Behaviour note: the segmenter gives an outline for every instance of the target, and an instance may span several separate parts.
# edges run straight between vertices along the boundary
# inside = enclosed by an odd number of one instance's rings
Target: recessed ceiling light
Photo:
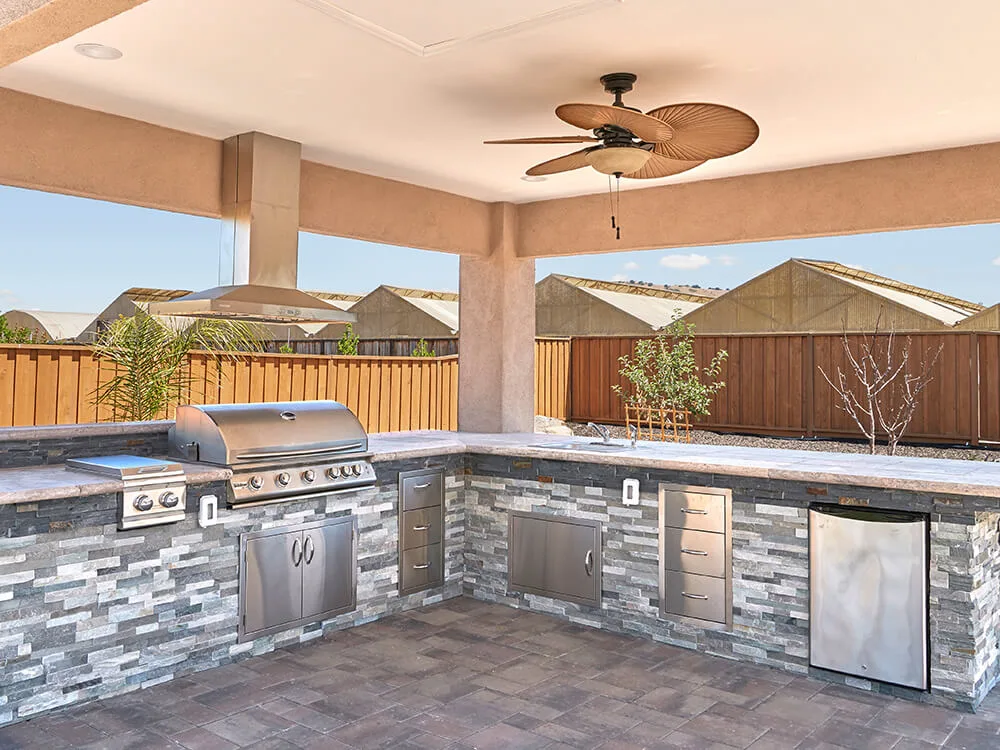
[[[520,179],[527,182],[541,182],[546,180],[546,177],[542,175],[523,175]]]
[[[97,43],[83,43],[75,45],[74,50],[79,54],[89,58],[101,60],[115,60],[119,59],[124,55],[121,51],[113,47]]]

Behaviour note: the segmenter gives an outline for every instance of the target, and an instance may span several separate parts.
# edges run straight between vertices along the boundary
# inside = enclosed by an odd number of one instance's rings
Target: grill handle
[[[289,451],[262,451],[242,453],[236,456],[236,460],[256,460],[280,458],[291,458],[328,453],[340,453],[359,450],[365,447],[365,442],[356,442],[339,446]]]

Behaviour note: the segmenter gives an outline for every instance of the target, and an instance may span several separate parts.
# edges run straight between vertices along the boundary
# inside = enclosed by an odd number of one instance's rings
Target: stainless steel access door
[[[601,550],[602,532],[600,522],[538,513],[512,512],[509,519],[508,558],[508,590],[536,594],[598,607],[601,599]]]
[[[827,506],[811,507],[809,515],[810,551],[810,663],[817,667],[920,689],[928,689],[927,584],[928,573],[926,517],[913,514]]]
[[[302,614],[302,618],[310,618],[325,613],[340,610],[353,609],[355,594],[355,571],[353,538],[354,526],[351,518],[344,518],[343,522],[328,524],[303,531]]]

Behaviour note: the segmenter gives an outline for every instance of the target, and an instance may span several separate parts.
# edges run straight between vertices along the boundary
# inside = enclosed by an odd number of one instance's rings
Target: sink
[[[532,444],[527,447],[543,448],[547,448],[556,450],[579,451],[605,453],[619,452],[630,450],[629,445],[624,445],[612,443],[594,442],[590,443],[552,443]]]

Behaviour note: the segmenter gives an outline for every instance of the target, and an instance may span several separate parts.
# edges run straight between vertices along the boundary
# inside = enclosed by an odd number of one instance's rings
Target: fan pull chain
[[[616,230],[616,222],[614,200],[611,178],[611,174],[608,175],[609,197],[609,202],[611,214],[611,227]]]
[[[616,208],[615,212],[620,218],[620,181],[621,175],[616,173],[615,177],[616,181]],[[616,240],[621,240],[620,225],[620,220],[617,226],[615,226],[616,232]]]

